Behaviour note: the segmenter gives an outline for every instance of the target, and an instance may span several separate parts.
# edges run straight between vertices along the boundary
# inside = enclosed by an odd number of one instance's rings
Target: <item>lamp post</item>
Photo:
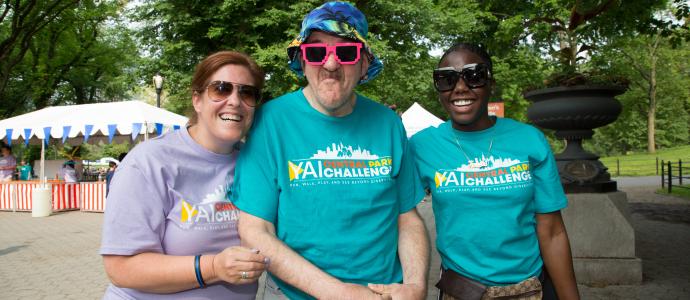
[[[157,107],[161,108],[160,107],[160,97],[163,85],[164,77],[159,74],[161,73],[157,72],[156,75],[153,76],[153,81],[156,91],[157,96],[156,103]]]

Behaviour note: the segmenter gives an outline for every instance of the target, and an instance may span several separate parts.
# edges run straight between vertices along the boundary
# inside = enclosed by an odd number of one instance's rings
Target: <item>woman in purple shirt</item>
[[[192,102],[195,112],[187,126],[136,146],[119,165],[112,180],[107,200],[100,253],[103,257],[105,269],[112,283],[106,291],[104,299],[255,299],[257,280],[270,261],[258,251],[241,247],[237,230],[238,210],[229,199],[234,176],[235,162],[242,139],[251,126],[264,81],[264,73],[249,56],[236,52],[225,51],[210,55],[197,66],[192,81]]]
[[[4,143],[0,145],[0,182],[7,181],[11,181],[16,168],[16,158],[12,155],[10,146],[4,144]]]

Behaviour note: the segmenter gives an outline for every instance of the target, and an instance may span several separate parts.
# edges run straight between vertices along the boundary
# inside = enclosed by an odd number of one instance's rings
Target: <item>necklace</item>
[[[488,163],[484,160],[480,161],[476,161],[471,160],[460,143],[459,140],[457,133],[454,133],[453,135],[455,139],[456,144],[463,154],[467,160],[468,166],[471,168],[477,168],[482,169],[488,167]],[[493,143],[494,137],[492,137],[490,141],[488,149],[488,154],[490,158],[491,155],[491,151]]]

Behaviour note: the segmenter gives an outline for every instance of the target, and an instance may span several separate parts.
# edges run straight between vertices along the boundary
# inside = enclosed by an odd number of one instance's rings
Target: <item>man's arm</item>
[[[247,213],[241,212],[239,222],[239,231],[242,243],[248,247],[260,250],[262,254],[270,257],[269,271],[287,283],[319,299],[379,299],[379,297],[366,287],[354,284],[344,283],[324,272],[295,252],[276,237],[274,224]]]
[[[398,246],[399,255],[403,271],[403,284],[393,284],[387,285],[375,284],[371,284],[370,287],[375,292],[385,295],[389,295],[394,299],[425,299],[427,290],[427,276],[429,264],[429,242],[425,226],[415,207],[413,209],[403,214],[399,215],[398,224],[399,229]]]
[[[542,214],[536,214],[537,226],[537,231],[541,254],[548,272],[554,284],[559,299],[579,299],[579,295],[573,270],[572,259],[568,236],[559,210],[555,212]]]
[[[403,284],[413,286],[415,291],[415,298],[421,299],[426,296],[427,275],[429,266],[429,241],[424,223],[422,219],[415,208],[399,216],[399,243],[398,248],[404,277]]]

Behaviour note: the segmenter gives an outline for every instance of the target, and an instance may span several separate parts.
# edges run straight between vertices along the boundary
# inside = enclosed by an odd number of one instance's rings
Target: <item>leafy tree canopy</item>
[[[264,67],[267,74],[266,97],[271,98],[305,85],[305,80],[296,76],[287,67],[286,45],[299,34],[302,18],[323,1],[230,1],[203,3],[180,1],[160,0],[146,3],[135,10],[134,19],[142,23],[140,36],[151,58],[146,67],[146,73],[153,75],[158,69],[166,78],[166,88],[170,91],[167,107],[180,112],[190,109],[189,85],[194,66],[205,56],[216,51],[230,49],[242,51],[251,55]],[[458,37],[478,35],[482,28],[480,19],[483,14],[473,1],[358,1],[354,3],[368,18],[370,35],[368,39],[374,51],[384,63],[384,72],[376,79],[358,88],[360,92],[377,100],[402,107],[407,107],[416,101],[435,109],[436,114],[442,115],[441,108],[437,105],[431,83],[431,72],[438,59],[428,54],[435,49],[445,47]]]
[[[2,25],[0,25],[0,56],[4,57],[0,62],[0,116],[7,117],[20,113],[53,105],[90,103],[100,101],[111,101],[124,99],[134,83],[128,73],[137,62],[135,44],[127,27],[120,23],[120,13],[124,4],[117,1],[63,1],[50,2],[40,1],[4,1],[2,5]]]

